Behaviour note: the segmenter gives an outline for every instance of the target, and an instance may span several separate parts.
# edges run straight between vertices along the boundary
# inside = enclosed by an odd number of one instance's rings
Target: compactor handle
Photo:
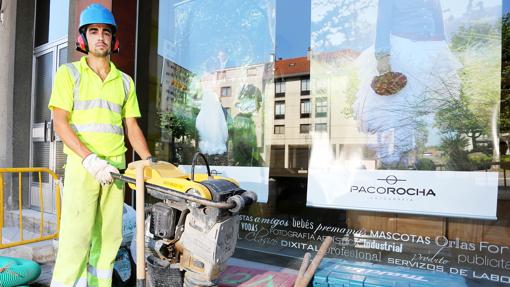
[[[192,160],[191,175],[191,180],[194,181],[195,166],[198,156],[201,156],[203,160],[205,163],[207,170],[208,177],[211,178],[211,174],[208,162],[204,154],[197,152],[194,156]]]

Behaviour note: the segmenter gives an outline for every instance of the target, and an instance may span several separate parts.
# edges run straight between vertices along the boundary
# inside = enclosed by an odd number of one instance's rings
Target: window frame
[[[310,133],[310,129],[311,125],[309,124],[300,124],[300,134],[308,134]],[[306,126],[306,130],[305,128]]]
[[[231,97],[232,95],[232,87],[230,86],[222,86],[220,89],[220,97]],[[224,95],[224,91],[228,91],[227,95]]]
[[[274,114],[274,118],[277,119],[285,119],[285,101],[275,101]],[[283,106],[283,110],[282,108]]]
[[[308,77],[306,78],[302,78],[300,81],[300,91],[301,95],[310,95],[310,78]],[[303,89],[303,84],[306,83],[305,86],[306,89]]]
[[[276,134],[285,134],[285,125],[274,125],[273,133]],[[277,131],[278,129],[278,133]]]
[[[315,99],[315,117],[327,117],[328,111],[328,101],[327,97],[319,97]],[[320,103],[320,107],[319,105]]]
[[[314,128],[316,132],[328,132],[327,127],[327,123],[315,123],[315,124]],[[318,126],[321,126],[321,129],[318,129]],[[323,127],[325,128],[322,128]]]
[[[286,88],[285,81],[281,80],[275,82],[275,97],[284,97],[286,92]]]
[[[300,102],[300,118],[310,118],[311,112],[311,99],[301,99]]]

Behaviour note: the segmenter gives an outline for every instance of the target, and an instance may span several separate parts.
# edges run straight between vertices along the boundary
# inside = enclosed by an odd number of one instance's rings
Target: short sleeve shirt
[[[69,68],[64,65],[57,70],[48,109],[60,108],[70,113],[70,125],[75,131],[79,139],[93,152],[101,156],[115,156],[124,154],[126,150],[124,142],[123,124],[122,120],[126,118],[140,117],[140,113],[133,80],[130,76],[125,77],[129,82],[129,88],[127,92],[124,88],[123,75],[121,71],[116,68],[114,64],[110,62],[110,71],[104,81],[89,67],[86,61],[86,57],[82,57],[80,61],[72,63],[80,73],[79,80],[75,82]],[[67,146],[63,148],[66,154],[74,154]]]

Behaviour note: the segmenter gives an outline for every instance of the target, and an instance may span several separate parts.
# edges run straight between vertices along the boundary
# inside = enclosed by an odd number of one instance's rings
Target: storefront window
[[[396,275],[406,268],[425,281],[430,271],[438,278],[483,286],[510,283],[510,202],[508,174],[509,145],[507,63],[508,20],[501,0],[474,1],[310,0],[311,49],[287,64],[286,59],[273,60],[279,40],[275,35],[276,1],[209,0],[155,1],[158,7],[157,50],[156,86],[158,121],[151,121],[161,132],[156,145],[159,157],[188,169],[195,151],[206,154],[210,164],[227,176],[232,176],[259,195],[259,202],[242,213],[237,256],[268,263],[297,266],[304,253],[317,251],[325,236],[333,236],[333,244],[325,256],[345,267],[368,262]],[[238,167],[250,167],[251,173],[240,173]]]
[[[197,152],[205,153],[209,163],[220,174],[236,178],[239,182],[248,182],[263,201],[268,192],[270,151],[263,141],[265,134],[273,135],[273,125],[269,124],[266,99],[274,96],[273,70],[274,50],[274,0],[258,1],[245,1],[231,0],[227,1],[203,0],[182,1],[163,0],[156,1],[158,12],[157,48],[157,72],[154,72],[154,65],[149,68],[158,78],[159,86],[156,90],[158,120],[151,121],[150,126],[159,125],[161,136],[154,145],[159,156],[176,164],[185,169],[189,169],[193,155]]]

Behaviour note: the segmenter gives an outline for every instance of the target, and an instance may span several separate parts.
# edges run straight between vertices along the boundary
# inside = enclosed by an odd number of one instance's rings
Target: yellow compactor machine
[[[151,286],[216,286],[220,274],[226,267],[226,262],[234,253],[239,227],[239,211],[257,200],[256,193],[242,189],[234,179],[212,175],[204,155],[197,153],[193,159],[190,174],[185,173],[170,163],[159,161],[152,162],[142,161],[131,163],[123,175],[114,174],[115,178],[125,181],[136,191],[137,223],[137,286],[145,286],[145,258],[147,262],[148,278]],[[207,170],[206,174],[195,174],[195,164],[199,156],[204,159]],[[162,201],[145,208],[144,199],[145,187],[150,195]],[[150,252],[145,257],[144,243]]]

